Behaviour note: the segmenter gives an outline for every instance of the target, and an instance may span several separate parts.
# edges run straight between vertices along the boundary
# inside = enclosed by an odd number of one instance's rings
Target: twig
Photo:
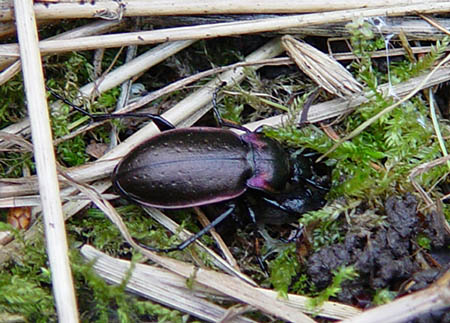
[[[216,322],[227,310],[211,302],[212,296],[209,301],[205,296],[209,296],[212,291],[197,284],[193,284],[192,288],[187,287],[185,279],[165,269],[154,266],[149,266],[142,264],[136,264],[129,281],[126,286],[127,290],[154,301],[190,314],[202,320],[210,322]],[[95,261],[93,268],[99,275],[111,284],[121,284],[131,266],[129,261],[113,258],[103,253],[89,245],[82,246],[81,252],[87,261]],[[239,317],[232,322],[255,322],[245,317]]]
[[[56,164],[53,147],[44,83],[44,79],[38,45],[37,32],[32,3],[27,0],[14,0],[15,12],[20,48],[20,54],[23,66],[23,74],[33,137],[34,153],[38,177],[47,246],[47,251],[50,265],[54,296],[59,319],[62,322],[78,322],[78,315],[73,284],[68,255],[68,248],[56,169]]]
[[[117,68],[100,79],[85,85],[79,89],[78,97],[81,99],[85,97],[90,97],[95,94],[100,94],[116,86],[137,75],[142,73],[148,69],[192,44],[195,41],[181,41],[179,42],[175,42],[163,44],[151,49],[129,62]],[[24,120],[2,130],[10,133],[26,135],[29,124],[29,120],[25,118]],[[60,109],[62,102],[58,101],[51,104],[51,110]],[[80,132],[86,131],[101,123],[93,124],[88,126]],[[6,141],[0,142],[0,147],[8,147],[8,142]],[[74,104],[80,103],[81,101],[75,99]],[[60,142],[58,139],[56,143]]]
[[[419,16],[437,29],[446,34],[446,35],[450,35],[450,32],[440,24],[434,19],[430,17],[428,17],[424,15],[420,14]]]

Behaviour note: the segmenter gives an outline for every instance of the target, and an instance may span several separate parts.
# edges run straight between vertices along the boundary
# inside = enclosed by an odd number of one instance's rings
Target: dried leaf
[[[282,36],[282,43],[288,54],[295,62],[299,68],[319,85],[329,92],[340,97],[351,96],[362,91],[363,86],[354,79],[350,72],[349,72],[339,63],[322,52],[307,44],[297,40],[290,35]]]

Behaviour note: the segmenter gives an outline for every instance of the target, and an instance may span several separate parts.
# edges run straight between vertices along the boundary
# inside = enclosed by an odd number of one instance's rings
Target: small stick
[[[44,80],[40,55],[38,45],[37,28],[32,3],[27,0],[14,0],[15,12],[23,71],[24,82],[31,124],[35,159],[39,183],[48,257],[50,265],[53,290],[58,315],[60,322],[78,322],[78,314],[68,254],[68,248],[56,169],[56,162],[53,148],[49,117],[44,84]]]

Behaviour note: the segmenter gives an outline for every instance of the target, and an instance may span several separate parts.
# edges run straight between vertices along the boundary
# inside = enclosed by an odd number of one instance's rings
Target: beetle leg
[[[279,240],[284,243],[291,243],[297,241],[302,235],[304,231],[304,227],[302,225],[296,229],[295,230],[294,228],[295,232],[292,236],[292,230],[291,233],[291,237],[290,237],[287,239],[281,237]]]
[[[219,111],[217,107],[217,95],[219,91],[223,86],[224,85],[220,85],[214,92],[212,98],[212,108],[213,112],[218,124],[221,128],[226,127],[235,129],[243,131],[247,133],[248,133],[252,132],[250,130],[238,124],[232,122],[228,120],[222,118]]]
[[[152,247],[139,243],[138,244],[142,247],[148,250],[156,252],[162,252],[166,253],[174,251],[181,251],[187,247],[214,227],[220,223],[232,213],[235,209],[235,205],[233,203],[229,209],[224,212],[216,218],[201,230],[184,241],[174,247],[168,248],[158,248]]]
[[[250,205],[250,204],[247,200],[246,207],[247,205],[248,214],[252,222],[252,224],[254,235],[253,247],[254,249],[254,255],[262,271],[266,276],[267,277],[269,277],[269,273],[268,268],[261,254],[258,239],[258,235],[260,235],[261,227],[261,225],[258,225],[255,211],[254,210]]]

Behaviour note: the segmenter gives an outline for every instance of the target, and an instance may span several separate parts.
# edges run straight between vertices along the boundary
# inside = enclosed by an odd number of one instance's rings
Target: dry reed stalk
[[[23,75],[26,95],[28,100],[28,112],[30,117],[36,166],[39,182],[39,187],[42,208],[48,258],[50,264],[53,292],[59,320],[63,322],[78,322],[78,314],[71,271],[69,263],[67,240],[60,196],[59,185],[56,170],[56,164],[52,140],[48,110],[45,91],[43,72],[38,45],[37,28],[32,3],[27,0],[15,0],[15,13],[20,49],[20,55],[23,66]]]
[[[370,9],[356,9],[352,10],[298,15],[235,22],[173,28],[99,36],[83,37],[72,40],[50,40],[40,42],[41,53],[45,54],[62,52],[126,46],[152,44],[170,41],[214,38],[282,30],[288,28],[307,26],[335,22],[350,21],[356,17],[393,16],[422,13],[441,13],[450,11],[450,2],[444,1],[435,3],[419,4]],[[0,55],[7,56],[18,56],[18,49],[17,44],[0,45]]]
[[[153,266],[148,266],[141,264],[136,264],[126,288],[129,291],[151,300],[192,315],[202,320],[210,322],[217,322],[225,314],[226,310],[204,297],[210,295],[211,291],[196,284],[193,284],[192,288],[187,287],[185,279],[167,270]],[[82,247],[81,252],[87,261],[95,261],[93,268],[101,277],[110,283],[116,285],[121,283],[130,267],[131,263],[127,261],[113,258],[97,250],[91,246],[86,245]],[[238,317],[232,322],[255,322],[244,317]]]
[[[70,39],[80,37],[95,35],[113,31],[119,28],[125,24],[119,22],[101,21],[96,21],[74,29],[60,34],[56,36],[48,38],[48,40],[55,39]],[[0,85],[4,84],[18,72],[21,68],[20,61],[15,58],[6,58],[0,62],[0,70],[5,69],[0,74]]]
[[[188,289],[184,278],[160,268],[153,266],[138,264],[133,273],[127,288],[129,290],[159,302],[168,302],[171,307],[179,306],[179,302],[173,302],[169,300],[171,294],[179,295],[180,291],[185,291],[187,298],[191,297],[198,300],[203,303],[202,297],[229,299],[219,291],[204,288],[193,283],[193,289]],[[89,261],[97,259],[94,265],[94,268],[98,274],[111,283],[120,284],[130,265],[128,261],[113,258],[97,250],[91,246],[85,245],[81,250],[82,255]],[[319,312],[321,316],[333,319],[343,319],[352,317],[360,313],[360,310],[353,307],[333,302],[325,302]],[[307,308],[308,297],[289,294],[287,299],[282,301],[294,308],[299,308],[311,313]],[[268,297],[278,298],[276,292],[266,289],[258,288],[259,291],[265,293]],[[204,312],[189,312],[190,308],[181,308],[180,310],[187,312],[198,317]],[[159,290],[165,290],[164,296],[160,297]],[[190,301],[187,300],[182,303]]]
[[[447,308],[450,306],[450,269],[439,279],[429,287],[413,294],[401,297],[387,304],[382,305],[366,311],[349,319],[342,321],[342,323],[355,323],[360,322],[369,323],[386,322],[395,323],[406,322],[421,314],[428,313],[435,310],[439,310]]]
[[[360,8],[366,8],[398,6],[424,3],[419,0],[368,0],[364,1],[352,0],[318,0],[314,1],[304,0],[281,0],[277,1],[265,0],[242,1],[238,0],[191,0],[187,6],[185,0],[155,1],[129,0],[125,2],[119,1],[104,1],[99,0],[89,3],[72,2],[66,1],[35,3],[34,8],[38,19],[98,18],[111,19],[124,16],[147,16],[180,15],[221,14],[289,13],[294,14],[309,12],[319,12],[337,10],[346,10]],[[0,21],[13,20],[11,7],[3,5],[0,9]],[[439,2],[438,0],[427,0],[429,4]]]
[[[186,41],[181,41],[165,43],[151,49],[123,65],[112,71],[103,77],[82,87],[79,92],[80,97],[91,97],[102,93],[119,85],[125,81],[148,70],[150,68],[158,64],[169,57],[186,48],[193,44],[195,40],[184,40]]]
[[[73,199],[65,203],[63,207],[63,213],[66,220],[79,212],[87,206],[92,203],[90,199],[83,195],[80,197],[79,191],[75,188],[71,186],[61,189],[61,196],[71,196]],[[23,245],[21,242],[13,241],[0,248],[0,268],[12,258],[14,261],[19,262],[23,261],[19,258],[23,256]],[[31,228],[24,233],[24,241],[33,241],[42,235],[42,223],[40,222],[34,224]],[[111,187],[111,182],[108,180],[98,181],[91,185],[91,187],[101,194]],[[41,213],[42,210],[39,202],[32,210],[37,214]],[[22,199],[19,197],[11,197],[13,205],[20,203]],[[30,201],[36,200],[40,201],[40,196],[30,197]],[[105,193],[101,197],[106,198]]]
[[[387,53],[385,49],[376,51],[371,54],[371,58],[389,57],[406,55],[406,52],[404,48],[390,48]],[[357,58],[355,54],[349,52],[345,53],[332,53],[331,55],[334,59],[339,60],[351,60]],[[412,54],[425,54],[430,52],[432,48],[431,46],[422,46],[418,47],[410,47]]]
[[[223,255],[228,264],[229,264],[234,268],[239,271],[240,271],[238,264],[236,260],[226,244],[223,239],[221,235],[217,233],[215,227],[212,227],[209,231],[209,233],[212,237]],[[203,211],[199,207],[195,207],[194,210],[197,215],[197,218],[203,227],[207,226],[211,223]]]
[[[446,34],[421,18],[414,16],[404,16],[400,17],[376,17],[381,24],[376,25],[371,22],[371,29],[376,34],[380,33],[384,35],[393,34],[398,34],[403,31],[409,40],[435,40],[442,39]],[[201,16],[180,16],[142,17],[143,23],[148,23],[158,27],[185,26],[230,22],[253,19],[274,17],[275,15],[211,15],[212,16],[203,15]],[[290,28],[272,32],[272,34],[289,34],[303,36],[311,36],[330,37],[335,38],[350,37],[350,32],[346,27],[346,23],[331,23],[329,24],[303,26],[299,28]],[[450,19],[446,18],[435,18],[434,20],[441,26],[450,30]]]

